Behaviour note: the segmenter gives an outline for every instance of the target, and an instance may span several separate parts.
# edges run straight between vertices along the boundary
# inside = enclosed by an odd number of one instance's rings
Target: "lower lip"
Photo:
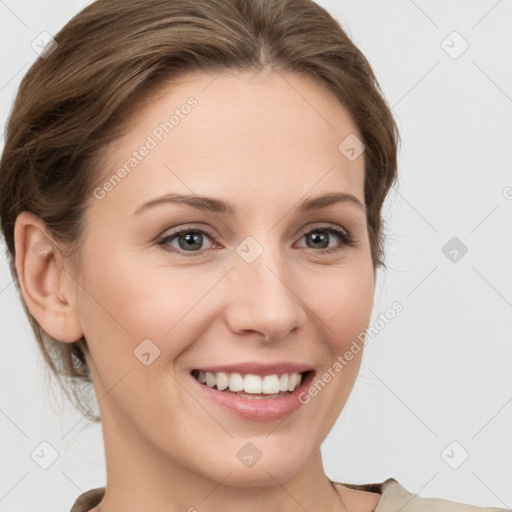
[[[311,371],[303,378],[299,387],[295,390],[282,397],[269,399],[259,398],[252,399],[241,397],[234,393],[217,390],[199,382],[192,374],[191,377],[207,396],[212,401],[236,415],[245,419],[260,421],[266,421],[282,419],[288,416],[303,405],[299,400],[299,395],[306,390],[313,377],[315,372]]]

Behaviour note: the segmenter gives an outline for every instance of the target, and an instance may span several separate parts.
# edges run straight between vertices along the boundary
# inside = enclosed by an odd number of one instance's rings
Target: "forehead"
[[[117,197],[117,208],[132,209],[141,200],[167,192],[193,193],[218,196],[236,194],[250,207],[250,198],[296,202],[305,195],[337,191],[353,193],[364,203],[364,154],[354,160],[348,159],[339,149],[340,143],[349,137],[361,137],[353,119],[335,96],[323,86],[303,76],[289,73],[226,72],[190,74],[164,84],[135,107],[123,122],[126,133],[108,148],[106,163],[100,186],[117,174],[123,175],[109,189],[109,198]]]

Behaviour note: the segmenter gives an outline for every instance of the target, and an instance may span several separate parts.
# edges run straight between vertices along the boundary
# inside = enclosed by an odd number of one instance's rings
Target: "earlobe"
[[[14,230],[15,242],[15,264],[22,295],[31,313],[46,333],[58,340],[65,342],[73,342],[81,338],[83,334],[74,306],[76,302],[73,289],[69,284],[70,280],[55,244],[47,231],[45,222],[39,216],[27,211],[23,211],[17,217]]]

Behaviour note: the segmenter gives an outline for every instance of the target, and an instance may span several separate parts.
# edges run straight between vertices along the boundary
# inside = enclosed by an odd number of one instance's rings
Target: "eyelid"
[[[307,248],[319,254],[333,252],[337,250],[340,250],[344,247],[353,247],[356,245],[357,241],[351,234],[349,230],[342,226],[338,225],[333,225],[328,223],[324,223],[314,224],[305,229],[299,239],[300,240],[306,235],[312,232],[319,231],[325,231],[329,233],[334,233],[343,240],[339,246],[317,250],[309,248]]]
[[[183,225],[168,232],[165,230],[162,234],[157,237],[157,244],[166,247],[166,241],[175,238],[183,233],[192,232],[198,232],[206,235],[212,240],[212,244],[216,244],[216,238],[218,238],[218,235],[208,228],[204,227],[200,227],[192,225]],[[166,250],[180,254],[186,253],[186,256],[191,256],[204,254],[206,250],[194,251],[184,251],[174,248],[170,249],[166,249]]]
[[[328,223],[329,222],[318,222],[316,223],[314,222],[307,225],[306,227],[299,231],[303,236],[315,230],[330,229],[338,230],[342,232],[349,237],[350,233],[346,228],[340,225]]]

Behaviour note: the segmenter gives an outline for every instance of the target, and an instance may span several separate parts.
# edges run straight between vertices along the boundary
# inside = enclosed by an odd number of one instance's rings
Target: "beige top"
[[[332,482],[352,489],[380,493],[381,497],[378,502],[373,512],[485,512],[512,512],[512,509],[508,509],[492,507],[481,507],[452,501],[443,499],[421,497],[408,491],[392,477],[381,483],[359,484],[351,484],[339,482]],[[87,512],[101,501],[105,491],[105,487],[90,490],[79,496],[72,507],[70,512]]]

